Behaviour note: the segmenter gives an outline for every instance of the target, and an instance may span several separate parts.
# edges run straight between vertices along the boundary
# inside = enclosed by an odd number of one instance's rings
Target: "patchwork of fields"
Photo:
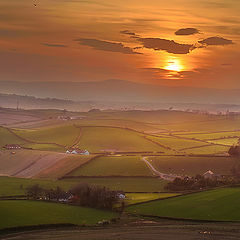
[[[62,121],[57,118],[59,114],[64,114],[56,110],[32,110],[29,114],[24,111],[19,121],[15,121],[17,112],[14,112],[14,120],[7,125],[5,119],[0,128],[0,177],[0,196],[9,196],[24,195],[28,186],[36,184],[46,188],[54,188],[58,186],[67,191],[75,185],[81,183],[103,186],[113,190],[121,190],[127,192],[125,201],[126,205],[137,204],[126,208],[129,212],[133,213],[168,217],[207,220],[227,220],[240,221],[239,208],[236,201],[240,196],[240,188],[226,188],[176,197],[177,193],[164,193],[164,186],[169,182],[154,174],[151,166],[160,173],[184,176],[193,176],[197,174],[202,174],[209,170],[221,175],[231,175],[233,168],[240,169],[240,159],[231,157],[227,153],[230,146],[238,144],[240,121],[240,117],[230,118],[223,116],[217,116],[174,111],[112,111],[85,113],[68,113],[72,116],[77,115],[83,115],[82,119]],[[20,217],[23,207],[28,207],[29,210],[22,221],[22,226],[28,226],[34,214],[40,215],[33,224],[70,223],[77,224],[94,224],[103,218],[108,219],[117,215],[110,212],[49,203],[21,201],[0,201],[0,209],[4,218],[8,218],[8,225],[0,218],[0,228],[19,226]],[[91,153],[87,156],[65,154],[66,150],[70,148],[86,149]],[[18,144],[23,148],[20,150],[7,150],[3,148],[6,144]],[[155,200],[169,197],[175,197],[163,200]],[[151,165],[146,165],[145,157]],[[14,212],[18,214],[14,220]],[[48,212],[54,212],[51,217]],[[25,119],[26,114],[30,117]],[[152,202],[140,204],[148,201]]]

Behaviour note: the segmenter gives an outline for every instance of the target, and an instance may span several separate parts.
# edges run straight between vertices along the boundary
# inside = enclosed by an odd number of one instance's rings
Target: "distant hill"
[[[52,98],[68,99],[72,100],[79,101],[125,102],[137,102],[166,103],[199,103],[210,104],[208,103],[217,104],[240,104],[240,89],[232,90],[216,89],[185,87],[171,87],[138,83],[121,80],[105,80],[107,81],[93,82],[22,82],[0,81],[0,89],[2,93],[12,93],[22,95],[30,95],[43,98],[47,97]]]

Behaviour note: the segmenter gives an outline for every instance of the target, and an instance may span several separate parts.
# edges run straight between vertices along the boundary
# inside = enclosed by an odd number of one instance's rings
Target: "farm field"
[[[185,150],[183,152],[187,154],[198,155],[227,155],[229,148],[228,146],[224,146],[211,144],[210,145],[206,145],[199,147],[187,149],[183,149]]]
[[[203,140],[207,140],[223,138],[236,137],[240,137],[240,131],[235,131],[229,132],[223,131],[225,132],[207,132],[189,133],[174,133],[174,135],[182,137],[193,138]]]
[[[12,154],[12,152],[7,150],[0,152],[0,165],[1,163],[0,171],[0,175],[16,176],[21,177],[32,177],[39,173],[41,171],[53,165],[59,161],[60,160],[66,157],[66,154],[60,153],[40,151],[28,150],[17,150],[15,154]]]
[[[87,149],[91,152],[118,151],[123,152],[156,151],[165,151],[161,147],[145,139],[142,134],[132,131],[125,129],[110,127],[81,127],[81,133],[80,144],[82,149]]]
[[[18,129],[14,130],[14,133],[23,138],[32,142],[33,143],[53,143],[58,144],[64,147],[64,146],[68,147],[73,145],[75,142],[80,133],[80,129],[77,128],[71,125],[62,125],[64,126],[50,127],[45,127],[35,130],[20,130]]]
[[[186,148],[196,147],[204,145],[205,143],[192,140],[180,139],[181,138],[171,137],[159,137],[150,136],[146,137],[148,138],[172,149],[176,150],[180,150]]]
[[[85,156],[73,155],[69,155],[71,156],[67,156],[63,159],[59,161],[55,164],[44,170],[38,173],[35,177],[36,178],[40,178],[57,179],[69,174],[76,169],[77,169],[95,157],[94,155]]]
[[[183,156],[159,156],[157,157],[150,157],[148,158],[150,162],[159,172],[179,174],[180,175],[194,176],[197,174],[203,174],[210,169],[213,173],[227,175],[231,174],[231,170],[233,166],[240,166],[240,159],[233,158],[229,157],[205,156],[187,156],[189,157]]]
[[[67,223],[79,225],[92,225],[104,219],[109,219],[114,218],[118,216],[118,214],[113,212],[94,209],[55,203],[51,203],[39,201],[30,201],[22,200],[8,201],[2,200],[4,201],[0,201],[0,229],[15,227],[24,226],[30,226],[48,224],[60,224]]]
[[[230,146],[235,145],[238,143],[239,138],[229,138],[227,139],[212,140],[208,141],[215,144],[221,144],[226,145],[230,147]]]
[[[138,203],[150,201],[158,199],[163,199],[180,195],[177,193],[127,193],[126,195],[125,204],[128,205],[136,204]]]
[[[0,177],[0,196],[9,196],[24,195],[27,187],[32,185],[37,184],[44,188],[55,188],[58,186],[62,188],[67,191],[74,186],[80,183],[87,183],[93,185],[105,186],[110,189],[115,190],[121,190],[127,192],[162,192],[166,182],[158,178],[133,178],[129,177],[117,178],[80,178],[66,179],[55,181],[57,180],[37,179],[32,179],[9,177]]]
[[[9,132],[6,128],[0,127],[0,148],[1,148],[7,144],[11,143],[12,144],[25,144],[26,142],[24,140],[20,139],[13,134]]]
[[[235,221],[240,221],[240,206],[238,200],[240,196],[240,188],[223,188],[220,189],[196,193],[169,199],[153,201],[154,202],[145,203],[128,207],[127,211],[137,214],[150,215],[155,216],[186,219],[202,220]]]
[[[77,169],[70,174],[68,175],[73,176],[153,176],[151,172],[144,162],[142,161],[140,156],[110,156],[108,157],[100,157],[95,159],[84,166]]]

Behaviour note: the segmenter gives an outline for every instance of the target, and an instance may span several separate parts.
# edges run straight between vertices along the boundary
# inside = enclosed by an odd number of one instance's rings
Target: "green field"
[[[229,147],[227,146],[216,145],[212,144],[213,145],[208,145],[196,148],[186,149],[182,152],[189,154],[206,155],[210,155],[223,154],[227,154]]]
[[[115,190],[122,190],[128,192],[162,192],[167,182],[157,178],[133,178],[129,177],[113,178],[83,178],[71,179],[57,180],[59,181],[54,180],[36,179],[30,179],[7,177],[0,177],[0,196],[9,196],[24,195],[26,192],[26,188],[31,185],[38,184],[44,188],[55,188],[59,186],[67,191],[72,187],[80,183],[87,183],[93,185],[105,186],[110,189]]]
[[[68,205],[64,204],[52,203],[39,201],[35,201],[17,200],[13,201],[9,201],[0,201],[0,229],[15,227],[24,226],[31,226],[47,224],[60,224],[67,223],[79,225],[92,225],[104,219],[107,220],[119,216],[113,212],[94,209],[75,206]]]
[[[165,173],[173,173],[175,174],[193,176],[197,174],[202,174],[209,170],[210,170],[217,174],[229,175],[233,166],[240,164],[240,159],[233,158],[229,157],[205,156],[190,156],[192,157],[186,156],[159,156],[157,157],[149,157],[149,162],[159,171]]]
[[[209,142],[216,144],[221,144],[229,146],[229,147],[233,145],[237,145],[238,141],[239,138],[229,138],[227,139],[223,139],[213,140],[209,140]]]
[[[158,136],[160,137],[147,136],[149,137],[146,137],[152,140],[157,142],[158,143],[168,147],[172,149],[179,150],[186,148],[195,147],[205,145],[203,144],[205,143],[192,140],[179,139],[179,138],[167,136],[167,137]]]
[[[136,204],[138,203],[150,201],[158,199],[163,199],[179,195],[180,194],[172,193],[127,193],[126,195],[125,204],[128,205]]]
[[[73,176],[152,176],[151,172],[144,162],[142,161],[140,156],[119,156],[115,157],[111,156],[113,157],[100,157],[95,159],[82,167],[79,168],[74,171],[69,175]]]
[[[61,125],[63,126],[51,127],[46,127],[35,130],[14,130],[15,133],[23,138],[31,141],[35,143],[55,143],[64,146],[72,146],[80,133],[80,129],[77,128],[71,125]]]
[[[80,147],[83,149],[87,149],[91,152],[108,151],[139,152],[140,151],[163,151],[163,149],[157,145],[145,139],[142,134],[132,131],[125,129],[109,127],[82,127],[81,130]]]
[[[208,220],[231,221],[240,221],[240,207],[239,203],[240,193],[240,188],[222,188],[224,189],[213,190],[209,191],[181,196],[174,198],[162,200],[131,206],[127,208],[127,211],[134,213],[146,215],[150,215],[164,217],[179,218],[201,220]]]
[[[4,145],[9,144],[21,144],[21,145],[26,143],[25,141],[20,139],[13,134],[9,132],[6,128],[0,127],[0,147],[1,149]]]

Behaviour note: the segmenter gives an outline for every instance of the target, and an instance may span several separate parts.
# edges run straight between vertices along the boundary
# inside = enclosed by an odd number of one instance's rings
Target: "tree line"
[[[105,187],[99,186],[89,185],[85,183],[81,183],[73,187],[67,192],[63,190],[59,187],[48,189],[43,188],[37,184],[30,186],[26,189],[27,198],[36,200],[59,201],[63,201],[72,204],[81,206],[97,208],[104,209],[113,209],[116,203],[120,202],[119,194],[125,194],[121,191],[112,191]]]

